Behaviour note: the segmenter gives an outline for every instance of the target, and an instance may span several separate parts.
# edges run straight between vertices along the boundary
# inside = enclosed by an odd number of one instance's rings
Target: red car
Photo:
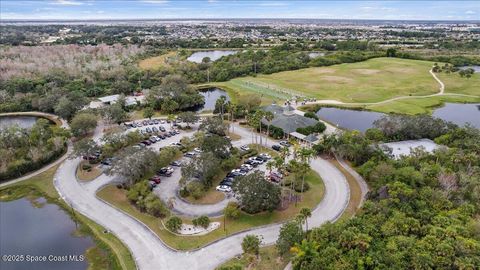
[[[156,184],[160,184],[161,183],[161,179],[160,176],[156,175],[154,176],[151,178],[150,177],[150,181],[152,181],[156,183]]]
[[[152,143],[148,140],[146,140],[144,141],[141,142],[147,145],[151,145]]]

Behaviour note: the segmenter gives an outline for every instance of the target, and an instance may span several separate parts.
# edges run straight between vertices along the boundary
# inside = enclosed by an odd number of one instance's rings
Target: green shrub
[[[92,168],[93,167],[89,164],[83,164],[82,166],[82,170],[91,170]]]
[[[210,224],[210,220],[208,216],[202,215],[204,216],[201,216],[192,220],[193,225],[196,226],[200,226],[206,229],[209,225]]]
[[[171,216],[167,221],[165,225],[167,229],[173,232],[178,232],[178,231],[181,227],[183,223],[181,219],[180,218],[176,216]]]

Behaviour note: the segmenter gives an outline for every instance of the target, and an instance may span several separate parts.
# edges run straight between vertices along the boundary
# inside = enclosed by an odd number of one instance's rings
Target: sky
[[[271,0],[267,1],[239,0],[199,0],[195,1],[177,0],[35,0],[31,1],[13,0],[0,0],[0,19],[16,19],[59,20],[63,19],[74,20],[99,19],[138,19],[229,18],[303,18],[326,19],[375,19],[398,20],[480,20],[480,1],[412,1],[408,0],[398,1],[283,1]]]

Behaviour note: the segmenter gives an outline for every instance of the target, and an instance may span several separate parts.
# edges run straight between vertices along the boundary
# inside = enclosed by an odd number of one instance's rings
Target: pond
[[[316,113],[319,118],[345,129],[351,129],[358,130],[363,132],[372,127],[374,121],[381,118],[384,114],[382,113],[366,111],[361,111],[345,109],[333,108],[323,107]]]
[[[474,73],[479,73],[480,71],[480,66],[463,66],[465,67],[460,67],[460,69],[464,69],[471,68],[476,72]]]
[[[230,55],[238,53],[238,51],[232,50],[212,50],[208,51],[199,51],[195,52],[187,58],[187,60],[193,62],[197,63],[201,63],[204,57],[209,57],[211,61],[215,61],[221,58],[221,57]]]
[[[86,259],[79,256],[84,256],[86,250],[95,245],[90,237],[79,237],[72,235],[76,228],[75,224],[69,216],[57,205],[46,203],[46,200],[42,198],[37,199],[33,202],[25,198],[7,202],[0,202],[0,247],[1,255],[24,255],[24,262],[6,262],[0,259],[0,269],[5,270],[27,270],[34,269],[39,270],[43,269],[48,270],[64,269],[79,270],[84,270],[88,268],[88,263]],[[48,256],[50,255],[57,256],[76,255],[78,261],[73,261],[73,256],[66,261],[49,261]],[[27,255],[36,256],[47,256],[47,262],[26,262]]]
[[[480,129],[480,104],[466,104],[450,103],[446,103],[445,106],[434,110],[432,115],[447,121],[450,121],[460,126],[464,125],[468,122],[473,126]]]
[[[380,118],[387,114],[368,111],[359,111],[357,110],[323,107],[316,113],[318,117],[342,128],[358,130],[363,132],[372,127],[374,121]],[[452,122],[460,126],[462,126],[468,123],[477,128],[480,128],[480,104],[465,104],[447,103],[442,107],[434,110],[432,115],[443,120]]]
[[[31,116],[0,116],[0,129],[6,128],[15,124],[22,128],[31,128],[35,123],[38,118],[39,117]]]
[[[197,108],[196,110],[197,112],[210,111],[214,112],[213,111],[215,108],[216,100],[222,96],[225,96],[228,102],[230,99],[227,92],[219,88],[209,88],[211,89],[202,90],[198,92],[204,97],[205,103],[204,105]]]

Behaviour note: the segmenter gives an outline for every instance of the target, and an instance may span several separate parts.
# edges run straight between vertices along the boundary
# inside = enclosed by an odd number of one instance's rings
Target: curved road
[[[68,159],[60,166],[55,175],[54,180],[55,187],[62,198],[77,211],[83,214],[104,227],[114,234],[124,243],[128,246],[140,269],[212,269],[230,258],[242,253],[241,242],[244,236],[248,234],[262,235],[264,245],[274,244],[279,235],[280,224],[274,224],[260,227],[222,239],[198,250],[187,252],[176,251],[166,246],[153,232],[140,222],[127,214],[110,206],[96,197],[95,192],[104,185],[114,181],[114,177],[103,175],[90,183],[81,183],[77,181],[75,174],[76,168],[81,159]],[[328,221],[335,221],[343,212],[349,201],[349,186],[343,174],[331,164],[325,160],[319,158],[311,160],[311,166],[323,179],[325,186],[325,192],[323,200],[312,212],[312,216],[308,221],[311,226],[317,227]],[[236,126],[235,132],[245,138],[250,138],[244,136],[247,131]]]

